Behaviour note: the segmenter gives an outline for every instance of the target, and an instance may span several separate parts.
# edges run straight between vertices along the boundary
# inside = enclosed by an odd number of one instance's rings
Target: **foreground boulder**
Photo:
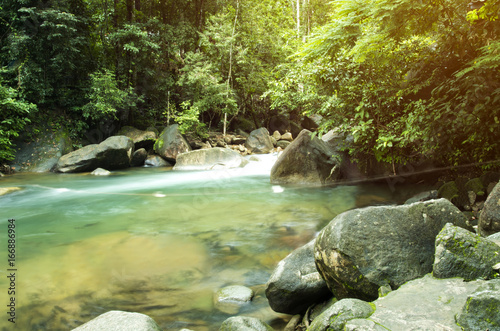
[[[234,316],[236,317],[231,317],[224,321],[220,327],[219,331],[274,331],[270,326],[256,318],[251,317],[239,316]]]
[[[325,142],[314,136],[307,130],[303,130],[298,136],[286,149],[280,156],[271,171],[271,184],[296,184],[323,185],[335,182],[340,176],[340,155],[334,152]]]
[[[478,230],[480,234],[484,236],[488,236],[500,231],[500,183],[497,183],[489,195],[485,203],[484,207],[482,211],[479,219]]]
[[[266,128],[261,128],[251,132],[245,143],[245,146],[251,153],[262,154],[268,153],[272,151],[274,147],[270,137],[269,132]]]
[[[315,254],[316,266],[336,298],[352,297],[370,301],[377,298],[379,287],[389,285],[392,289],[396,289],[406,282],[423,276],[431,272],[434,260],[435,238],[447,222],[466,228],[466,218],[452,203],[445,199],[440,199],[406,205],[370,207],[347,211],[334,218],[318,235],[315,246]]]
[[[175,163],[178,155],[184,153],[188,152],[192,150],[190,145],[182,135],[179,130],[178,124],[174,124],[176,125],[171,125],[164,129],[157,140],[154,145],[154,151],[169,162]]]
[[[277,312],[289,314],[294,314],[303,313],[307,308],[313,304],[324,300],[332,295],[325,282],[321,277],[316,268],[314,258],[314,246],[315,240],[314,240],[290,253],[286,258],[279,262],[266,285],[266,296],[272,309]]]
[[[157,138],[156,132],[150,131],[145,131],[129,126],[123,126],[119,131],[117,135],[121,135],[129,137],[134,142],[135,150],[139,150],[139,149],[143,148],[147,150],[151,150]]]
[[[195,150],[178,155],[174,170],[200,170],[223,169],[242,167],[249,162],[241,156],[238,152],[225,148],[215,147],[217,148]]]
[[[476,289],[467,299],[460,313],[457,317],[457,324],[465,330],[500,330],[500,279],[496,279],[487,282]]]
[[[411,281],[385,296],[374,301],[375,311],[368,319],[354,319],[346,323],[345,330],[354,331],[354,330],[375,331],[400,330],[453,330],[460,331],[461,329],[455,322],[455,315],[460,312],[469,295],[475,291],[485,281],[464,282],[462,278],[444,279],[437,279],[427,274],[425,277]],[[471,328],[465,330],[487,330]]]
[[[130,167],[130,161],[134,146],[130,138],[123,136],[113,136],[98,144],[87,145],[80,149],[62,156],[56,164],[55,171],[64,173],[81,172],[87,172],[92,171],[99,167],[111,170],[121,169]]]
[[[307,330],[310,331],[340,331],[344,330],[345,324],[350,320],[358,318],[368,318],[374,311],[374,305],[358,299],[344,299],[336,302],[317,317],[316,317],[311,325]]]
[[[114,331],[118,330],[123,331],[161,331],[161,329],[153,319],[148,316],[143,314],[120,311],[110,311],[101,315],[100,315],[94,319],[72,330],[75,331]]]
[[[450,224],[446,225],[436,238],[436,246],[435,259],[433,269],[433,275],[438,278],[445,278],[460,277],[468,281],[481,278],[486,279],[492,279],[497,273],[492,267],[500,262],[500,246],[489,240],[459,227],[454,226]]]

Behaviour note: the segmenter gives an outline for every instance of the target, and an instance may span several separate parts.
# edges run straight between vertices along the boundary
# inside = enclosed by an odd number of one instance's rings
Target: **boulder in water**
[[[225,148],[215,147],[216,148],[195,150],[178,155],[174,170],[202,170],[223,169],[227,169],[241,167],[248,163],[248,161],[242,157],[239,153],[233,150]]]
[[[163,167],[172,166],[172,164],[168,162],[164,159],[161,157],[157,155],[148,155],[144,163],[144,166],[147,167]]]
[[[294,184],[323,185],[335,182],[340,176],[340,165],[341,159],[340,155],[334,152],[326,143],[315,136],[312,136],[311,132],[307,130],[303,130],[299,135],[286,149],[279,157],[271,171],[271,184]]]
[[[250,136],[246,139],[245,146],[251,153],[262,154],[268,153],[273,150],[274,146],[269,135],[269,131],[265,128],[261,128],[251,132]]]
[[[153,319],[146,315],[138,313],[119,311],[109,311],[82,325],[72,330],[75,331],[93,331],[97,330],[102,331],[114,331],[118,330],[123,331],[162,331],[158,325]]]
[[[266,296],[272,309],[277,312],[289,314],[295,314],[302,313],[311,305],[332,296],[325,282],[317,271],[314,259],[314,247],[315,239],[310,242],[295,250],[282,260],[278,264],[266,285]]]
[[[101,168],[98,168],[91,172],[91,175],[98,176],[108,176],[112,173],[111,172],[105,169]]]
[[[217,309],[223,312],[230,314],[236,314],[239,310],[241,306],[251,301],[255,293],[249,288],[244,286],[238,285],[234,285],[225,287],[217,291],[214,296],[214,304]]]
[[[154,149],[156,153],[168,161],[168,162],[175,163],[178,155],[184,153],[191,151],[192,149],[190,145],[182,135],[179,130],[178,124],[173,124],[164,129],[157,140],[154,145]]]
[[[436,236],[448,222],[466,228],[466,218],[452,203],[444,199],[416,203],[409,205],[369,207],[347,211],[334,218],[318,235],[315,246],[315,254],[316,266],[336,298],[352,297],[370,301],[378,298],[378,288],[388,284],[393,290],[413,279],[421,277],[431,272],[433,267]]]
[[[87,145],[80,149],[62,156],[57,163],[55,171],[64,173],[92,171],[99,167],[111,170],[121,169],[130,167],[130,161],[134,146],[132,141],[130,138],[123,136],[113,136],[98,144]]]

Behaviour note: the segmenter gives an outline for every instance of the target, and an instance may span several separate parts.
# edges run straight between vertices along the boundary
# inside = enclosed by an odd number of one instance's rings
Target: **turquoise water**
[[[18,174],[0,179],[0,187],[20,187],[18,191],[0,197],[0,240],[6,256],[8,218],[16,219],[16,327],[7,321],[7,307],[0,322],[0,330],[69,330],[109,310],[135,311],[149,315],[165,330],[217,330],[225,319],[234,314],[258,317],[279,329],[290,317],[276,313],[269,308],[264,293],[265,283],[276,264],[294,249],[310,241],[321,227],[339,213],[352,208],[371,204],[399,202],[388,185],[341,186],[325,188],[306,188],[274,186],[269,183],[269,173],[274,156],[262,156],[260,161],[252,161],[243,169],[196,172],[179,172],[168,169],[140,168],[117,172],[108,177],[97,177],[85,174]],[[246,285],[256,293],[252,302],[229,314],[214,307],[213,296],[215,291],[227,285]],[[7,258],[1,262],[0,292],[3,308],[8,302]]]

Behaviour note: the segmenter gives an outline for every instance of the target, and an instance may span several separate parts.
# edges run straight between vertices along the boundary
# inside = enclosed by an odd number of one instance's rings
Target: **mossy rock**
[[[438,193],[438,197],[440,198],[444,198],[452,202],[453,203],[458,200],[459,192],[458,187],[454,181],[445,183],[439,188]]]
[[[465,187],[464,187],[466,192],[472,191],[473,192],[479,197],[483,197],[487,194],[485,192],[486,190],[484,185],[480,178],[475,178],[466,182]]]
[[[482,285],[473,293],[469,296],[460,314],[457,315],[457,324],[465,330],[500,330],[500,279],[494,279]]]

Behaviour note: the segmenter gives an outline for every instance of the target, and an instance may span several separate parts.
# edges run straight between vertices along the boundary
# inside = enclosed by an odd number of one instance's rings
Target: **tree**
[[[339,126],[353,135],[356,143],[351,150],[352,154],[374,156],[379,160],[391,163],[403,163],[417,159],[424,155],[432,155],[446,163],[479,161],[498,156],[497,140],[499,108],[497,102],[499,78],[496,62],[497,56],[498,23],[493,19],[498,13],[498,1],[487,1],[484,8],[495,8],[487,14],[482,10],[477,13],[491,18],[484,26],[486,33],[466,21],[468,0],[454,1],[447,0],[401,1],[378,0],[366,1],[347,0],[334,3],[334,10],[330,23],[320,28],[295,57],[297,67],[310,69],[302,75],[312,77],[317,83],[318,88],[310,90],[321,94],[323,102],[320,107],[308,109],[309,113],[320,113],[326,118],[324,130]],[[293,98],[298,94],[274,93],[274,103],[295,105]],[[286,76],[276,83],[286,85]]]
[[[14,158],[13,140],[18,137],[20,132],[25,128],[26,124],[30,122],[29,117],[30,113],[36,111],[36,106],[25,101],[19,98],[16,90],[4,85],[0,78],[0,162],[9,161]]]

